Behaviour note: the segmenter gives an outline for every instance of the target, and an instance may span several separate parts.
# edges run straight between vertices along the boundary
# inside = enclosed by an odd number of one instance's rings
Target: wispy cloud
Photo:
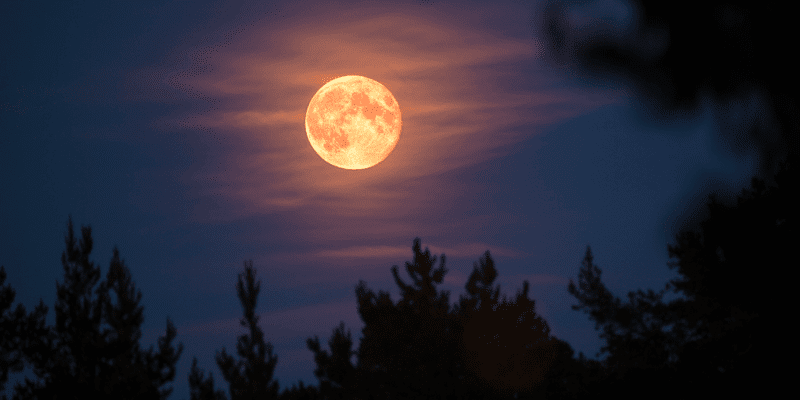
[[[181,175],[193,188],[189,202],[195,222],[218,223],[274,215],[283,239],[307,244],[309,253],[328,258],[400,257],[408,250],[383,245],[419,236],[440,237],[457,232],[479,232],[498,216],[465,213],[456,220],[442,217],[460,204],[474,200],[463,195],[492,189],[445,177],[503,156],[544,127],[615,100],[610,97],[579,95],[547,74],[539,63],[540,44],[534,39],[510,36],[484,23],[469,23],[485,16],[484,10],[439,4],[423,7],[364,3],[354,8],[333,4],[309,10],[291,9],[282,18],[237,26],[235,32],[218,34],[224,41],[210,43],[171,58],[185,61],[130,74],[140,99],[143,92],[163,97],[166,91],[182,91],[207,106],[166,116],[156,123],[169,133],[195,135],[206,147],[206,159]],[[315,154],[305,135],[304,118],[306,106],[318,88],[331,79],[350,74],[363,75],[381,82],[396,96],[402,110],[403,130],[398,144],[388,158],[372,168],[354,171],[335,168]],[[476,257],[488,248],[494,254],[517,258],[521,252],[481,243],[487,239],[472,234],[458,239],[467,244],[439,249],[449,255]],[[333,244],[344,235],[361,243]]]
[[[344,259],[363,258],[368,259],[399,260],[411,257],[411,252],[409,248],[405,246],[352,246],[338,249],[327,249],[318,251],[313,255],[323,258],[339,258]],[[442,254],[453,257],[466,258],[478,257],[488,250],[493,254],[508,257],[521,257],[521,253],[512,249],[508,249],[496,246],[492,246],[481,243],[473,243],[469,244],[461,244],[453,247],[425,246],[434,256],[438,256]]]
[[[357,311],[357,302],[352,298],[332,302],[292,308],[259,314],[259,325],[272,343],[280,343],[296,340],[298,336],[313,336],[328,337],[333,329],[342,321],[352,334],[357,335],[363,325]],[[182,335],[197,336],[233,336],[247,332],[240,324],[240,316],[195,324],[191,324],[177,327]],[[532,274],[523,274],[511,276],[500,276],[496,283],[501,286],[503,294],[511,300],[522,286],[522,281],[526,280],[533,286],[559,286],[566,285],[566,279],[562,277]],[[439,289],[459,289],[451,293],[451,303],[457,302],[459,295],[464,294],[463,287],[468,277],[465,273],[457,270],[448,272],[445,277],[445,286]],[[529,297],[536,297],[534,293],[529,293]],[[400,300],[394,295],[393,301]]]
[[[318,335],[328,337],[330,333],[341,321],[345,322],[346,327],[352,331],[360,330],[361,323],[357,313],[355,298],[341,301],[294,308],[259,314],[259,324],[268,339],[274,343],[296,340],[298,335]],[[182,335],[197,336],[234,336],[246,333],[246,329],[240,325],[240,317],[206,322],[178,327]]]

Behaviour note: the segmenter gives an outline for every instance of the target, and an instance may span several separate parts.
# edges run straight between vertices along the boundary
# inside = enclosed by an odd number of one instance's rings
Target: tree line
[[[660,290],[632,291],[622,300],[607,289],[588,246],[576,281],[570,280],[567,290],[578,301],[572,308],[589,314],[604,341],[599,361],[576,353],[568,343],[553,336],[546,321],[536,313],[527,280],[513,298],[500,295],[495,264],[488,250],[477,261],[456,304],[449,303],[449,292],[438,288],[447,272],[445,255],[434,256],[415,239],[412,246],[413,258],[403,267],[410,280],[405,282],[397,265],[390,269],[401,295],[395,303],[386,291],[373,292],[361,280],[355,288],[359,314],[364,324],[361,341],[356,345],[343,322],[333,330],[325,349],[318,337],[307,338],[307,348],[314,353],[316,385],[297,384],[280,392],[273,375],[278,359],[258,323],[256,308],[260,285],[251,261],[245,261],[236,289],[244,313],[240,323],[247,331],[238,337],[235,356],[224,348],[216,353],[216,363],[228,390],[223,390],[194,360],[188,377],[192,400],[209,399],[576,399],[608,395],[622,398],[749,394],[760,397],[781,385],[759,380],[767,370],[773,377],[782,374],[774,361],[789,337],[788,323],[780,308],[790,302],[789,280],[776,280],[771,269],[790,265],[792,243],[797,243],[795,169],[787,160],[770,186],[755,178],[734,205],[720,203],[712,196],[708,202],[709,213],[698,229],[682,231],[668,248],[677,276]],[[77,241],[69,218],[62,257],[63,281],[58,283],[54,326],[44,323],[48,308],[42,301],[29,313],[21,303],[12,308],[16,291],[5,282],[6,270],[0,266],[0,385],[4,399],[167,399],[183,345],[174,343],[178,332],[169,319],[156,347],[142,348],[139,344],[143,319],[142,297],[116,247],[104,280],[98,265],[88,259],[92,248],[91,227],[81,227],[82,238]],[[28,365],[36,377],[6,388],[9,372],[21,372]],[[663,299],[670,292],[678,295],[671,302]]]

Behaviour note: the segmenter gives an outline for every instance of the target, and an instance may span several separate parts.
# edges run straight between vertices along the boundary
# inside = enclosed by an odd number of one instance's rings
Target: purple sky
[[[601,346],[590,320],[572,309],[567,283],[576,277],[587,244],[591,245],[606,284],[618,295],[639,288],[659,288],[674,275],[665,265],[674,225],[698,187],[709,184],[745,186],[756,159],[729,155],[717,144],[710,112],[664,125],[649,124],[623,86],[591,87],[546,62],[529,22],[537,3],[504,0],[488,8],[483,2],[293,2],[266,5],[249,1],[163,1],[147,3],[81,2],[4,5],[0,16],[0,260],[19,301],[31,309],[41,297],[50,308],[48,319],[52,323],[56,280],[63,280],[60,259],[68,214],[77,226],[90,224],[95,242],[93,258],[106,271],[115,244],[143,295],[145,317],[143,345],[150,346],[164,330],[166,316],[173,318],[185,350],[179,362],[172,399],[188,398],[188,371],[193,355],[223,383],[212,357],[221,347],[234,350],[241,310],[234,287],[244,260],[252,259],[263,285],[259,303],[261,324],[279,359],[275,375],[283,388],[299,381],[317,384],[305,338],[318,334],[324,343],[341,320],[358,341],[362,324],[357,315],[354,287],[361,278],[374,290],[387,290],[399,299],[389,268],[410,260],[415,236],[435,254],[446,253],[449,271],[442,286],[455,304],[474,263],[488,248],[496,261],[502,293],[512,296],[527,278],[537,307],[556,335],[592,358]],[[314,93],[326,82],[342,75],[362,75],[385,84],[400,104],[404,126],[396,148],[383,162],[364,170],[343,170],[326,163],[310,147],[304,129],[304,113]],[[618,26],[629,17],[621,2],[600,2]]]

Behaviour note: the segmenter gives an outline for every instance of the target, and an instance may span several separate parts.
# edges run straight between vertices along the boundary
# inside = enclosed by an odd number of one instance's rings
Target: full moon
[[[353,170],[369,168],[384,160],[396,146],[401,130],[401,115],[398,103],[390,91],[379,82],[362,76],[349,75],[335,79],[327,83],[318,90],[311,100],[306,113],[305,122],[306,132],[310,143],[318,155],[327,162],[340,168]]]

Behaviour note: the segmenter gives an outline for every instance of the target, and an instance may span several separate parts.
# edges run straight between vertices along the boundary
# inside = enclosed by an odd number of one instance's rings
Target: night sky
[[[90,224],[95,244],[92,256],[105,273],[116,245],[144,299],[143,346],[148,347],[164,332],[166,317],[173,319],[184,350],[177,369],[172,399],[188,399],[187,378],[193,355],[227,389],[214,362],[215,351],[235,348],[241,310],[234,286],[245,260],[252,260],[262,284],[258,308],[263,329],[279,360],[274,374],[282,389],[300,380],[316,385],[313,358],[305,339],[318,335],[324,345],[341,320],[357,342],[361,335],[354,289],[360,278],[373,290],[386,290],[399,299],[389,268],[410,260],[415,236],[434,254],[446,254],[448,271],[442,287],[456,303],[474,263],[488,249],[496,261],[502,293],[512,297],[527,279],[537,308],[557,336],[592,358],[602,345],[590,319],[569,307],[576,302],[567,292],[569,278],[576,279],[586,247],[590,244],[607,286],[618,296],[639,288],[659,289],[676,274],[667,268],[667,245],[699,188],[710,185],[744,188],[758,163],[753,154],[734,155],[719,145],[711,110],[651,123],[626,86],[590,84],[548,61],[530,23],[540,4],[520,1],[480,2],[332,2],[180,1],[112,2],[75,1],[71,2],[4,2],[0,14],[0,259],[19,301],[30,311],[41,298],[49,306],[48,323],[54,322],[55,283],[64,279],[60,261],[69,214],[76,228]],[[404,126],[396,148],[383,162],[363,170],[344,170],[328,164],[314,152],[305,134],[304,115],[309,102],[321,85],[343,75],[361,75],[382,82],[399,101]],[[619,1],[599,2],[613,26],[624,28],[634,14]]]

